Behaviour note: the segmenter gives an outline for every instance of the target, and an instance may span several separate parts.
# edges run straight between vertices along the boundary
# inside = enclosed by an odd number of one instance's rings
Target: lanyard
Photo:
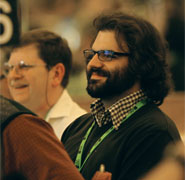
[[[106,131],[96,142],[90,150],[85,159],[83,163],[83,165],[81,161],[82,161],[82,155],[84,148],[86,142],[89,136],[91,131],[95,124],[95,121],[94,121],[86,133],[79,147],[75,162],[75,164],[79,171],[81,171],[81,170],[86,162],[88,158],[89,158],[92,153],[103,140],[114,130],[114,126],[113,126]],[[137,103],[134,107],[135,108],[132,108],[127,116],[123,119],[121,123],[123,123],[124,122],[138,110],[147,103],[146,99],[143,100]]]

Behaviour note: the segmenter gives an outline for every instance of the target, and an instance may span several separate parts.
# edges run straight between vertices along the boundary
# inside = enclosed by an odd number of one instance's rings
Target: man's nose
[[[91,68],[94,67],[99,68],[103,66],[103,62],[99,60],[98,54],[96,53],[92,58],[87,65],[87,68]]]
[[[21,78],[23,76],[18,67],[16,66],[14,66],[10,71],[9,69],[8,78],[12,78],[16,79],[17,78]]]

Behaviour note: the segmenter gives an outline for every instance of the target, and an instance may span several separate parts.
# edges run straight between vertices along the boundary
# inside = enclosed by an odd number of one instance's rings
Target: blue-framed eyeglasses
[[[83,51],[83,53],[87,64],[92,58],[93,58],[96,53],[98,54],[98,56],[99,60],[104,61],[111,61],[111,60],[116,58],[120,56],[128,56],[131,54],[129,53],[120,52],[116,52],[109,50],[104,50],[96,51],[91,49],[87,49]]]
[[[44,64],[42,65],[32,65],[26,64],[22,59],[18,64],[14,65],[13,65],[6,63],[5,63],[3,67],[3,71],[6,76],[15,68],[16,73],[23,73],[29,69],[32,68],[40,66],[48,66]]]

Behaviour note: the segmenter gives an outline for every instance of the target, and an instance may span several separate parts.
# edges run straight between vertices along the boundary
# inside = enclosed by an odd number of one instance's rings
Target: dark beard
[[[128,90],[135,84],[136,80],[135,76],[134,75],[129,69],[128,67],[121,69],[115,69],[114,71],[110,72],[96,68],[92,68],[88,73],[87,71],[87,76],[88,84],[86,89],[89,95],[94,98],[108,99],[114,97],[114,96],[118,96],[127,90]],[[107,77],[107,79],[105,83],[100,84],[99,85],[97,80],[90,80],[90,79],[92,72],[95,72],[106,77]]]

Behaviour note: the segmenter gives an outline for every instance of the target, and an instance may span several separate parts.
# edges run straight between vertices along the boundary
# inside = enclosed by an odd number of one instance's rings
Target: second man
[[[14,47],[9,60],[7,65],[6,63],[6,70],[10,92],[14,100],[22,104],[44,119],[51,124],[58,138],[60,139],[63,132],[68,125],[75,119],[86,112],[85,110],[75,103],[69,95],[66,89],[72,64],[72,54],[67,42],[58,35],[52,32],[41,30],[33,30],[24,34],[21,38],[19,44]]]

